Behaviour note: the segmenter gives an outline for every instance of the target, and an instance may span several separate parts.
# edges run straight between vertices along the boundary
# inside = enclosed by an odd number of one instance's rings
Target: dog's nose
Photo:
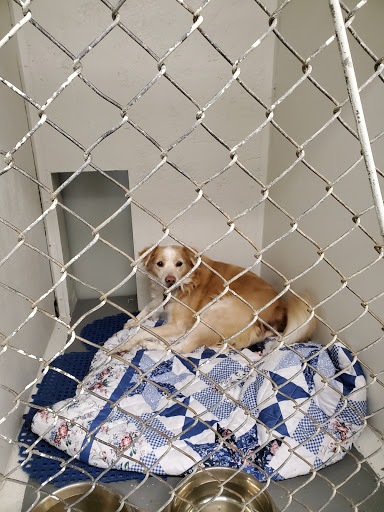
[[[172,275],[168,275],[165,279],[165,281],[168,285],[172,285],[176,282],[176,278]]]

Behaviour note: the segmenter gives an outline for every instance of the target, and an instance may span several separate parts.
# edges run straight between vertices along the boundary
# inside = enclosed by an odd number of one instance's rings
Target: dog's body
[[[116,349],[116,351],[129,350],[140,343],[145,348],[166,349],[167,343],[182,338],[171,347],[180,353],[190,353],[201,345],[215,346],[225,341],[237,349],[242,349],[277,333],[283,334],[285,343],[293,343],[306,340],[312,333],[315,327],[315,320],[310,318],[306,304],[294,296],[287,302],[280,298],[276,299],[277,293],[271,286],[258,276],[235,265],[214,261],[204,256],[201,263],[190,275],[183,279],[193,268],[197,261],[193,252],[183,247],[175,246],[155,247],[149,254],[147,248],[139,254],[147,254],[143,259],[144,268],[162,285],[151,282],[152,300],[134,320],[130,320],[125,327],[130,327],[136,325],[155,310],[154,315],[159,316],[162,312],[161,304],[165,298],[164,290],[173,286],[172,297],[165,307],[167,323],[148,331],[142,330],[126,343]],[[259,310],[258,319],[254,322],[255,314]],[[227,283],[229,288],[225,294]]]

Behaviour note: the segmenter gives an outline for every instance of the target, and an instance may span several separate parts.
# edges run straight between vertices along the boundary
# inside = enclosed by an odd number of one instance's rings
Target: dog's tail
[[[317,320],[310,311],[306,303],[294,295],[291,295],[287,301],[287,323],[283,335],[285,344],[289,345],[290,344],[302,342],[308,340],[315,330],[317,325]],[[303,296],[303,299],[309,304],[307,297]]]

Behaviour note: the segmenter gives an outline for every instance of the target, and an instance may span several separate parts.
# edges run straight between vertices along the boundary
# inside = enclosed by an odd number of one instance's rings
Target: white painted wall
[[[305,59],[334,33],[333,24],[327,2],[312,0],[296,0],[284,11],[279,28],[284,37]],[[275,110],[275,121],[301,145],[332,116],[334,106],[307,80]],[[355,139],[336,121],[305,148],[307,161],[320,173],[332,182],[360,157],[360,148]],[[270,190],[270,196],[295,218],[299,216],[326,194],[325,183],[300,163]],[[316,209],[299,222],[299,227],[323,248],[354,226],[352,215],[333,198],[329,197]],[[318,259],[316,247],[294,232],[266,253],[266,259],[290,280]],[[372,241],[356,228],[353,233],[325,252],[326,256],[347,278],[379,257]],[[336,41],[312,61],[314,77],[341,103],[347,95]],[[361,162],[347,177],[334,186],[334,192],[357,214],[373,204],[365,168]],[[383,54],[383,39],[380,24],[384,16],[384,3],[380,0],[371,0],[356,16],[353,26],[370,48],[379,55]],[[295,283],[294,288],[299,291],[309,291],[315,303],[319,303],[343,285],[340,276],[324,262],[320,262],[315,268]],[[363,312],[360,299],[346,288],[320,308],[320,313],[334,330],[339,330]],[[276,45],[274,83],[276,100],[302,75],[301,66],[282,44]],[[378,78],[361,93],[371,139],[382,131],[384,114],[383,83]],[[341,333],[339,337],[357,351],[367,346],[383,334],[380,323],[368,315]],[[271,136],[268,171],[269,183],[296,160],[295,149],[274,130]],[[349,285],[363,300],[368,300],[384,290],[384,262],[382,258],[375,266],[362,274],[347,280]],[[290,226],[286,217],[270,204],[266,207],[263,240],[264,246],[289,230]],[[350,37],[358,81],[361,85],[374,71],[374,63]],[[383,371],[384,345],[379,343],[358,355],[375,374]],[[371,413],[381,410],[384,397],[382,387],[374,381],[369,389],[369,407]],[[380,242],[379,227],[373,211],[361,217],[361,224]],[[384,156],[383,138],[372,145],[377,166],[383,170]],[[383,319],[384,302],[383,297],[371,303],[370,309]],[[371,424],[383,431],[384,417],[382,411],[371,418]],[[350,108],[346,107],[342,111],[342,118],[354,128],[354,122]],[[277,286],[282,286],[282,280],[267,270],[264,275]],[[319,339],[326,342],[331,340],[329,329],[323,328],[318,333]],[[313,21],[302,24],[303,19]]]
[[[48,262],[34,251],[22,245],[0,268],[0,282],[35,300],[52,287],[51,273]],[[0,176],[0,216],[21,231],[42,214],[38,187],[13,169]],[[36,378],[40,363],[9,349],[0,355],[0,418],[4,417],[15,407],[14,396],[6,387],[20,394],[23,400],[29,400],[29,391],[24,391],[25,387]],[[12,149],[21,138],[29,131],[24,102],[1,83],[0,88],[1,115],[0,120],[0,151],[5,153]],[[54,322],[41,313],[37,313],[28,323],[9,340],[10,345],[39,357],[43,356],[52,331]],[[30,303],[0,286],[0,344],[20,326],[32,312]],[[0,74],[18,87],[21,87],[18,65],[18,50],[15,38],[0,51]],[[0,433],[11,439],[16,439],[22,422],[21,417],[24,412],[24,408],[20,403],[0,426]],[[31,144],[27,142],[14,155],[15,164],[33,177],[37,177]],[[18,233],[0,221],[0,261],[18,244]],[[44,228],[41,222],[28,233],[26,241],[43,251],[47,252]],[[2,36],[10,30],[11,26],[10,14],[7,2],[0,2],[0,32]],[[4,472],[12,446],[0,438],[0,472]],[[39,305],[48,312],[53,313],[53,296],[51,295]],[[2,156],[0,168],[4,169],[4,161]]]

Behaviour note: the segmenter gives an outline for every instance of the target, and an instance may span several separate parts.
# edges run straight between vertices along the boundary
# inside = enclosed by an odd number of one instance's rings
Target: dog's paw
[[[274,341],[269,341],[265,343],[263,354],[265,356],[282,348],[285,348],[285,345],[280,343],[280,341],[278,340],[272,340]]]
[[[111,356],[112,355],[117,355],[122,356],[126,351],[127,353],[127,350],[123,348],[116,348],[110,351]]]
[[[126,342],[113,348],[111,351],[112,354],[118,354],[126,352],[128,352],[137,344],[135,343]]]
[[[124,329],[125,329],[139,325],[138,324],[138,323],[136,319],[131,319],[127,321],[124,325]]]
[[[143,349],[148,350],[164,350],[166,349],[166,345],[160,341],[156,341],[146,340],[142,342],[141,341],[140,345]]]

